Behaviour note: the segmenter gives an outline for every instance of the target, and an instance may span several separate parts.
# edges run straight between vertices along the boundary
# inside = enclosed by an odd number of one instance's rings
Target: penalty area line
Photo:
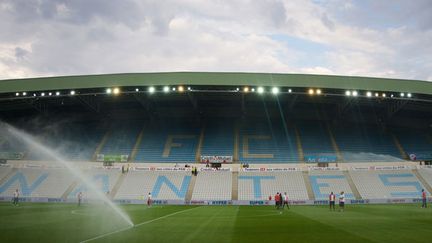
[[[111,235],[118,233],[134,228],[144,225],[149,224],[156,221],[178,214],[196,209],[201,207],[203,206],[198,206],[200,207],[196,207],[189,209],[187,209],[179,211],[166,215],[159,217],[158,218],[142,222],[133,226],[129,226],[125,228],[103,234],[80,242],[81,243],[89,242],[95,240]]]

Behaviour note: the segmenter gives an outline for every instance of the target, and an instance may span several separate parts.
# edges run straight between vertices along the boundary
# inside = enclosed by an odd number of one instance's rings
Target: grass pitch
[[[130,228],[111,214],[104,205],[85,205],[79,208],[73,204],[24,203],[17,207],[7,203],[0,203],[0,242],[81,242],[87,240],[91,242],[289,242],[431,242],[432,232],[432,208],[423,209],[416,205],[348,205],[345,212],[330,212],[326,206],[295,206],[288,210],[279,211],[270,206],[155,206],[148,208],[144,205],[127,205],[121,206],[137,226]]]

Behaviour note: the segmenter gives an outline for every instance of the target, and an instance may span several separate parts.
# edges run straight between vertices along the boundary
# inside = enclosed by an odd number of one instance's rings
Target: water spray
[[[6,123],[0,122],[0,128],[5,127],[9,133],[18,138],[23,140],[29,146],[33,147],[43,154],[54,160],[55,162],[59,163],[65,167],[77,178],[92,192],[95,193],[96,197],[102,201],[112,209],[114,213],[118,216],[130,226],[128,227],[133,227],[134,225],[128,215],[124,212],[107,197],[107,195],[98,189],[92,181],[88,178],[77,168],[63,158],[57,153],[51,149],[37,142],[36,138],[31,135],[24,132]]]

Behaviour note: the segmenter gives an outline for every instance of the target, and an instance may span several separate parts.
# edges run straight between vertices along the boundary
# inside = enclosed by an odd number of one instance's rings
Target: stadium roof
[[[212,72],[168,72],[164,73],[138,73],[116,74],[87,75],[81,76],[64,76],[21,79],[0,80],[0,93],[28,91],[59,90],[70,89],[114,87],[162,85],[214,85],[237,86],[272,86],[295,87],[306,87],[340,89],[376,90],[378,91],[407,92],[432,95],[432,82],[413,80],[360,77],[299,74],[253,73],[234,73]]]

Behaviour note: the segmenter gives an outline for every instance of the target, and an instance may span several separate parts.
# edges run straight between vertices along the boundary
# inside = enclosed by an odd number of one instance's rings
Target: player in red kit
[[[422,208],[426,208],[427,206],[427,196],[425,191],[424,190],[423,188],[422,190]]]

